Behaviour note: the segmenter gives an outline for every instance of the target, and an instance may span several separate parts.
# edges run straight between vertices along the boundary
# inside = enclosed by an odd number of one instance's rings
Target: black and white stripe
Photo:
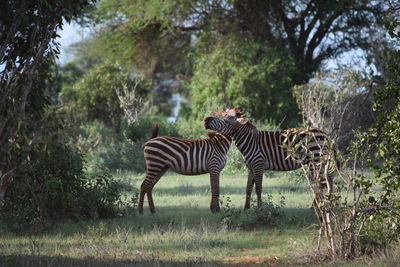
[[[262,182],[262,178],[264,170],[287,171],[298,169],[304,164],[315,165],[310,163],[319,161],[321,156],[326,148],[328,138],[327,134],[318,129],[291,129],[280,131],[258,131],[257,128],[248,121],[240,121],[244,119],[237,115],[229,115],[229,113],[218,112],[216,117],[209,117],[204,120],[204,125],[206,129],[210,129],[231,137],[242,154],[249,171],[246,193],[245,209],[249,208],[252,189],[255,183],[258,203],[261,203]],[[299,147],[299,153],[292,153],[292,150],[288,150],[288,144],[292,146]],[[301,146],[295,146],[300,142],[304,142],[308,148],[301,151]],[[292,144],[293,137],[297,137]]]
[[[197,175],[206,173],[210,173],[210,178],[212,197],[210,206],[211,212],[217,212],[220,210],[219,203],[219,175],[226,163],[227,155],[231,142],[231,138],[218,133],[212,132],[209,133],[209,138],[203,139],[188,140],[174,137],[165,136],[157,137],[158,125],[153,131],[153,138],[146,142],[143,146],[147,170],[146,177],[141,186],[139,203],[138,207],[139,213],[143,212],[144,195],[147,194],[150,211],[154,213],[155,209],[152,197],[152,189],[166,171],[170,169],[180,174],[189,175]]]

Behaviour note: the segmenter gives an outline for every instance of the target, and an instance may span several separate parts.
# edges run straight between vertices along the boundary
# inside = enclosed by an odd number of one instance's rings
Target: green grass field
[[[153,194],[156,207],[156,214],[150,214],[146,200],[144,215],[133,214],[129,216],[116,219],[80,222],[67,222],[58,225],[48,233],[40,235],[25,235],[19,236],[0,229],[0,266],[130,266],[172,266],[191,265],[214,266],[238,264],[253,265],[291,266],[317,264],[308,260],[315,247],[317,235],[316,219],[310,207],[312,200],[305,186],[291,181],[289,173],[275,173],[273,178],[264,179],[263,189],[265,194],[272,194],[274,202],[278,203],[282,194],[287,199],[284,210],[286,217],[284,225],[272,227],[258,227],[254,229],[236,228],[228,228],[221,220],[223,213],[212,214],[209,209],[210,195],[208,175],[196,176],[184,176],[172,174],[165,175],[155,187]],[[226,202],[227,196],[232,200],[231,204],[238,208],[244,206],[245,175],[230,175],[224,174],[221,178],[221,199]],[[143,179],[143,175],[127,174],[119,174],[118,178],[129,186],[139,187]],[[351,266],[358,266],[355,262]]]

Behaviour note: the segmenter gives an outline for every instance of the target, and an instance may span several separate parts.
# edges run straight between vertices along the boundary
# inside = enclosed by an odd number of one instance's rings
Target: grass
[[[230,228],[220,221],[224,213],[212,214],[209,209],[210,195],[208,175],[186,177],[180,175],[166,174],[155,187],[153,194],[156,207],[156,214],[150,214],[146,202],[144,215],[132,214],[123,218],[81,222],[66,222],[58,225],[48,233],[39,235],[17,235],[0,229],[0,266],[150,266],[214,266],[238,264],[254,265],[252,264],[269,265],[296,266],[300,264],[309,265],[304,256],[315,246],[316,234],[316,219],[310,207],[312,200],[305,186],[291,182],[288,173],[277,173],[270,179],[264,179],[264,193],[272,194],[274,202],[278,203],[282,194],[286,199],[285,213],[287,218],[285,224],[275,227],[260,227],[256,229]],[[221,199],[225,202],[228,196],[235,207],[240,208],[244,205],[245,175],[232,175],[224,174],[221,178]],[[139,188],[144,176],[126,173],[117,175],[128,187]]]

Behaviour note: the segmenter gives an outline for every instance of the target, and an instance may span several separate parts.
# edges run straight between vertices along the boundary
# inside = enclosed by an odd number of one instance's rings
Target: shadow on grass
[[[188,229],[199,229],[205,226],[211,230],[216,230],[223,228],[222,219],[224,215],[224,211],[213,214],[209,209],[197,207],[183,206],[163,206],[156,209],[156,214],[151,214],[146,208],[144,214],[140,215],[136,213],[124,217],[113,219],[75,222],[71,222],[57,225],[55,228],[46,234],[51,235],[71,236],[77,234],[87,235],[91,232],[102,235],[109,235],[117,231],[125,231],[129,233],[145,234],[155,230],[166,231],[174,230],[178,231]],[[261,226],[260,229],[292,230],[311,227],[318,223],[314,211],[308,208],[282,208],[285,215],[284,223],[282,225],[273,227]]]
[[[0,254],[0,266],[83,266],[87,267],[94,266],[195,266],[221,266],[216,262],[210,261],[206,261],[202,259],[187,260],[182,262],[174,261],[167,261],[155,259],[106,259],[101,259],[90,257],[86,257],[82,259],[60,256],[23,255],[13,255],[1,256]]]
[[[313,209],[309,208],[283,208],[283,210],[287,219],[287,224],[288,226],[297,227],[307,227],[309,226],[318,224],[318,221],[315,213]]]
[[[142,235],[160,228],[163,231],[167,230],[198,229],[205,225],[211,229],[217,230],[222,227],[222,219],[224,215],[224,207],[222,206],[221,212],[213,214],[208,208],[196,206],[195,204],[174,206],[162,206],[156,207],[156,213],[151,215],[146,202],[144,208],[144,214],[140,215],[133,211],[130,215],[118,218],[98,220],[76,221],[72,221],[56,224],[54,228],[44,234],[50,236],[58,235],[66,237],[72,236],[77,234],[80,235],[109,235],[117,232],[136,233]],[[264,229],[274,228],[279,229],[297,229],[309,227],[318,223],[313,209],[298,207],[299,208],[285,207],[282,210],[286,216],[283,225],[276,227],[260,227]],[[0,233],[7,234],[7,230],[3,229]],[[242,210],[242,207],[236,207],[235,210]],[[22,233],[18,235],[26,235]]]
[[[188,183],[179,186],[168,188],[157,188],[157,184],[153,190],[153,194],[161,196],[164,195],[179,196],[202,195],[206,195],[211,194],[209,185],[199,186],[194,186]],[[268,192],[269,194],[280,193],[285,193],[289,192],[296,193],[307,193],[309,192],[307,187],[302,185],[286,185],[272,186],[264,185],[263,188],[264,193]],[[243,187],[225,186],[222,185],[220,188],[220,195],[245,195],[245,183]]]

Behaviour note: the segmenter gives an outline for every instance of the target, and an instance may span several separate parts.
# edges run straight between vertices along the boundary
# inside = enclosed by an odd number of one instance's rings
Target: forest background
[[[1,33],[0,172],[1,222],[11,231],[34,230],[41,232],[66,219],[80,220],[116,217],[132,212],[136,199],[125,200],[121,197],[126,189],[114,176],[124,172],[145,173],[145,165],[141,146],[150,136],[152,123],[160,123],[160,134],[194,139],[207,136],[201,122],[212,111],[241,105],[259,129],[273,130],[302,126],[319,126],[336,138],[338,148],[345,157],[354,156],[354,147],[363,147],[363,159],[353,160],[358,167],[367,166],[372,178],[357,185],[357,190],[366,190],[365,198],[370,206],[397,207],[400,169],[397,164],[400,151],[400,101],[399,6],[390,1],[345,0],[341,1],[255,1],[216,0],[212,1],[116,0],[59,2],[17,0],[1,2]],[[90,34],[71,48],[73,59],[60,65],[56,59],[60,46],[56,36],[64,24],[72,21],[89,30]],[[245,172],[246,168],[239,152],[232,148],[225,171],[233,173]],[[390,234],[399,233],[399,219],[385,213],[381,219],[395,218]],[[376,184],[380,193],[370,191]]]

